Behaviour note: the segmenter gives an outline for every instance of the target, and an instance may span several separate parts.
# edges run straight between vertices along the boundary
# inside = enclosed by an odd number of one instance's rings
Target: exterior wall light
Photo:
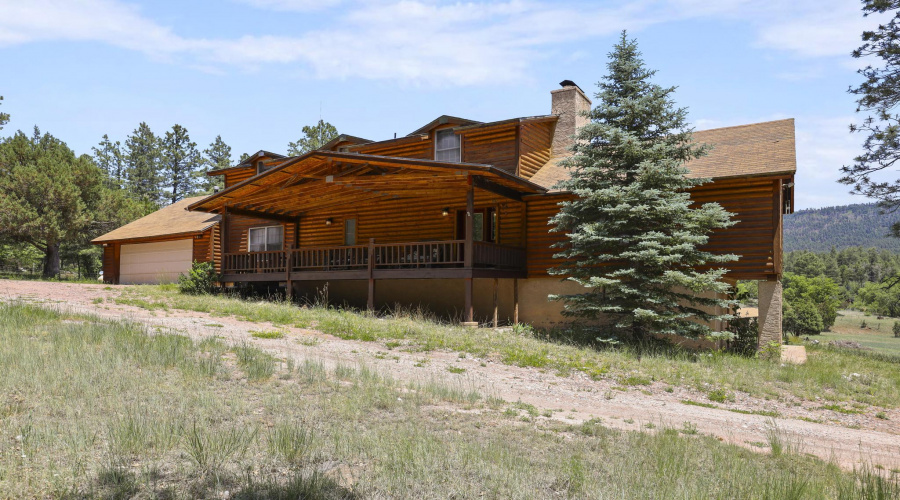
[[[447,216],[449,215],[449,208],[443,208],[442,211],[442,216],[446,217]]]
[[[333,221],[333,219],[332,218],[328,218],[325,220],[325,224],[328,226],[332,225]]]

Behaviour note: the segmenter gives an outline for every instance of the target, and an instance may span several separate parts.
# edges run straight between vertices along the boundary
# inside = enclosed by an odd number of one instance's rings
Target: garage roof
[[[188,236],[203,232],[218,223],[220,216],[201,212],[190,212],[186,210],[187,206],[205,198],[204,196],[183,199],[92,240],[96,244],[116,241],[138,239],[146,239],[182,235]]]

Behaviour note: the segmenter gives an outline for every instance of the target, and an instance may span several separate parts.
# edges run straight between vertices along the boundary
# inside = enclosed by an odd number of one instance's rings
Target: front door
[[[497,221],[496,211],[493,207],[475,209],[473,221],[473,241],[479,241],[496,242],[497,230],[496,231]],[[456,239],[461,240],[465,240],[465,222],[466,210],[457,210],[456,231]]]

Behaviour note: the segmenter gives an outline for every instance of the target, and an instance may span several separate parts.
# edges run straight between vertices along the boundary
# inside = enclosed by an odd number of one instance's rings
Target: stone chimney
[[[552,142],[552,156],[558,156],[567,154],[574,143],[574,136],[577,129],[587,124],[590,120],[581,114],[591,109],[591,102],[581,89],[571,80],[563,80],[560,84],[562,88],[551,91],[552,102],[551,107],[551,114],[559,116]]]

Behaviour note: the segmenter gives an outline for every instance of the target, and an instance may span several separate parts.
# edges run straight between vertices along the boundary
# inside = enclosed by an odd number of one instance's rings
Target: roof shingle
[[[152,238],[183,234],[199,233],[218,223],[220,216],[207,213],[187,211],[187,206],[206,197],[204,196],[183,199],[179,201],[94,239],[91,243],[99,243],[140,238]]]
[[[796,169],[796,161],[794,127],[794,119],[781,120],[700,131],[696,131],[693,135],[695,142],[708,144],[714,147],[707,155],[686,164],[690,177],[718,179],[794,173]],[[558,182],[569,178],[569,171],[558,164],[565,156],[551,158],[530,180],[535,183],[547,188],[554,188]]]

